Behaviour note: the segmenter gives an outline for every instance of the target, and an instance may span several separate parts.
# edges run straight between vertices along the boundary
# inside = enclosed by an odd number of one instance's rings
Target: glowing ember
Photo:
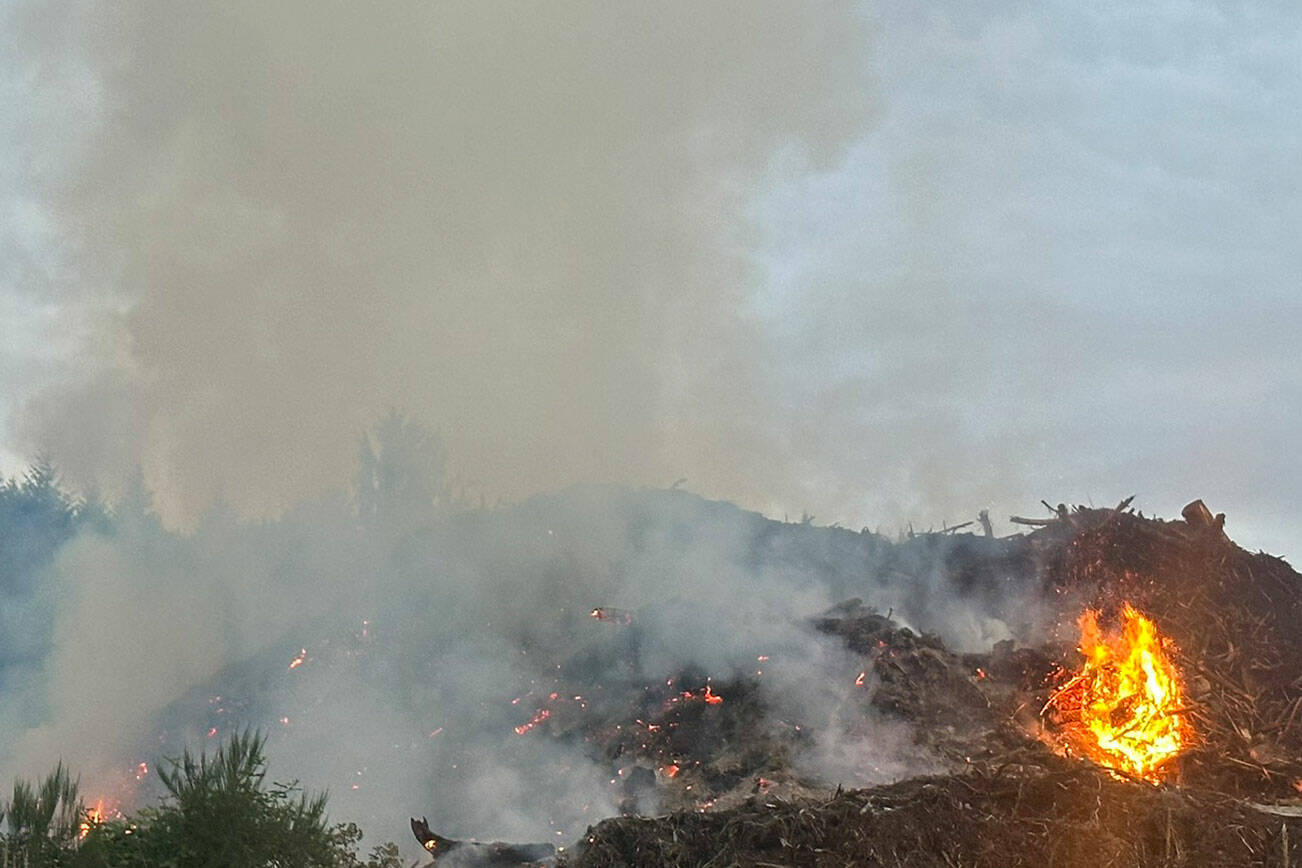
[[[296,669],[305,662],[307,655],[306,649],[300,649],[299,654],[294,657],[290,662],[288,668],[290,670]]]
[[[1178,672],[1166,653],[1174,649],[1169,640],[1159,635],[1154,624],[1128,604],[1123,609],[1121,634],[1104,634],[1098,624],[1098,611],[1086,611],[1078,621],[1081,631],[1080,652],[1086,657],[1084,667],[1052,696],[1045,708],[1056,706],[1066,724],[1068,744],[1098,763],[1157,783],[1161,765],[1179,754],[1190,738],[1189,724],[1182,714],[1182,688]]]
[[[855,686],[863,686],[866,680],[866,671],[861,671],[858,675],[855,680]]]
[[[629,625],[632,621],[632,614],[626,611],[618,609],[603,607],[596,607],[588,615],[598,621],[622,625]]]
[[[672,764],[665,765],[662,769],[664,776],[671,779],[677,776],[681,770],[680,766],[670,763]]]
[[[537,711],[529,721],[514,728],[514,732],[518,735],[524,735],[549,718],[551,714],[550,710],[546,708],[542,708]]]
[[[712,692],[711,686],[707,684],[702,690],[694,692],[692,691],[684,691],[669,700],[666,706],[682,701],[687,701],[700,700],[710,705],[718,705],[723,703],[723,697]]]

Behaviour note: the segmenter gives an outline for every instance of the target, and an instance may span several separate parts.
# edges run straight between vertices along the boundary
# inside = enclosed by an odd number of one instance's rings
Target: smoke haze
[[[219,4],[178,13],[170,4],[29,4],[9,9],[12,68],[30,88],[22,204],[34,211],[41,230],[27,288],[54,294],[67,319],[83,316],[84,339],[59,383],[45,382],[11,418],[22,444],[52,452],[69,478],[115,486],[141,465],[169,520],[186,524],[218,492],[246,513],[269,514],[333,486],[352,456],[356,434],[389,406],[401,406],[443,430],[467,487],[497,499],[582,481],[673,481],[690,468],[752,498],[745,469],[717,460],[722,441],[746,436],[744,419],[758,411],[744,294],[751,273],[744,206],[775,150],[795,147],[812,164],[828,166],[870,119],[868,24],[853,4],[685,3],[637,9],[600,3],[524,5],[475,1],[370,7],[351,3]]]
[[[43,448],[74,482],[114,491],[140,466],[168,523],[185,526],[219,493],[245,514],[270,515],[333,486],[359,432],[390,406],[404,407],[444,433],[459,480],[491,502],[580,482],[672,483],[778,515],[805,511],[850,525],[956,522],[987,506],[998,520],[1046,498],[1114,503],[1129,493],[1168,515],[1195,496],[1226,512],[1239,540],[1293,555],[1302,467],[1287,448],[1302,391],[1285,347],[1300,326],[1298,115],[1300,13],[1287,4],[1094,7],[990,4],[682,3],[642,10],[592,4],[203,4],[179,15],[165,3],[65,2],[5,5],[2,274],[4,460],[12,474]]]
[[[125,503],[151,489],[161,526],[136,502],[112,535],[80,534],[60,550],[35,591],[14,592],[0,607],[0,759],[6,772],[39,774],[60,754],[94,779],[233,718],[286,724],[270,756],[309,786],[331,786],[333,811],[365,825],[428,809],[458,834],[535,836],[613,813],[609,790],[580,750],[509,733],[523,719],[511,700],[539,689],[596,604],[639,611],[641,679],[692,664],[720,676],[772,654],[770,701],[808,707],[809,684],[849,663],[800,620],[854,594],[961,648],[1025,634],[1009,601],[956,600],[924,564],[902,584],[840,531],[795,554],[767,544],[757,516],[703,507],[681,492],[632,501],[586,483],[686,487],[763,513],[893,529],[1026,511],[1041,498],[1111,504],[1132,493],[1142,509],[1174,516],[1194,496],[1227,513],[1235,540],[1296,557],[1302,376],[1289,349],[1301,325],[1300,15],[1290,4],[782,3],[250,2],[6,2],[0,51],[0,464],[12,475],[44,449],[72,485]],[[450,477],[437,515],[377,532],[352,508],[359,436],[395,406],[443,434]],[[810,766],[886,778],[919,764],[892,729],[866,743],[829,726]],[[517,506],[449,517],[450,499]],[[545,782],[569,812],[549,814],[536,795]],[[284,666],[303,647],[313,656],[292,674]]]
[[[5,686],[0,762],[8,773],[37,776],[57,757],[79,770],[87,793],[139,806],[150,798],[152,779],[135,780],[135,769],[253,725],[270,734],[273,773],[331,793],[332,816],[360,822],[374,837],[403,839],[402,822],[410,813],[426,814],[454,835],[572,842],[589,823],[618,813],[622,781],[611,780],[610,759],[558,723],[566,716],[627,724],[648,686],[693,670],[722,683],[754,675],[762,705],[754,724],[796,723],[806,734],[805,747],[790,757],[809,779],[850,785],[878,782],[940,768],[940,759],[912,744],[908,725],[865,714],[855,677],[865,664],[837,639],[814,632],[808,619],[853,594],[920,629],[941,631],[954,645],[986,648],[1011,630],[1001,619],[1022,608],[1020,587],[991,599],[959,598],[942,565],[946,548],[927,543],[910,554],[871,534],[777,522],[683,492],[586,487],[531,499],[516,507],[451,514],[395,535],[393,526],[360,526],[350,505],[337,499],[294,511],[275,523],[240,523],[227,514],[209,513],[190,535],[177,535],[124,504],[109,533],[85,530],[62,548],[25,604],[29,620],[48,619],[52,637],[44,651],[19,658],[9,636],[0,648]],[[588,616],[595,603],[631,612],[632,624],[606,625]],[[557,719],[534,733],[516,730],[545,706]]]

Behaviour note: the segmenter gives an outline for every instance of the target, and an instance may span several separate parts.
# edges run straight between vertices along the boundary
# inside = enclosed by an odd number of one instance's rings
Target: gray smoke
[[[219,493],[244,513],[269,514],[330,488],[351,461],[354,435],[390,406],[402,406],[442,429],[466,486],[495,500],[590,480],[667,483],[681,475],[710,476],[721,493],[752,494],[747,470],[714,460],[755,412],[751,324],[744,312],[752,243],[746,209],[774,153],[793,149],[810,166],[828,166],[871,117],[869,26],[855,3],[660,4],[453,2],[372,5],[345,3],[114,4],[69,2],[17,4],[8,10],[9,74],[22,85],[22,139],[13,143],[23,214],[7,241],[25,266],[12,282],[59,309],[51,327],[73,335],[73,356],[51,360],[10,413],[19,448],[52,452],[70,478],[114,490],[140,465],[169,521],[186,525]],[[698,413],[723,398],[725,412]]]
[[[74,483],[120,494],[142,469],[169,533],[147,520],[107,538],[83,534],[60,553],[37,597],[6,609],[5,643],[53,629],[47,657],[25,646],[0,695],[4,771],[41,773],[58,754],[103,780],[176,744],[136,743],[144,730],[203,743],[208,728],[239,716],[280,726],[272,757],[310,786],[331,786],[340,817],[391,820],[423,806],[465,835],[540,835],[610,812],[609,792],[581,750],[512,734],[519,707],[581,635],[593,604],[638,611],[640,678],[690,664],[720,676],[771,655],[772,699],[810,706],[809,685],[850,662],[799,626],[802,618],[854,594],[961,647],[981,647],[1022,627],[951,595],[928,568],[887,581],[864,564],[826,574],[824,552],[755,562],[752,518],[634,514],[588,494],[530,500],[497,525],[490,512],[432,533],[362,530],[343,490],[356,469],[357,434],[396,405],[442,431],[454,480],[443,494],[494,503],[587,481],[663,485],[685,475],[691,489],[780,515],[810,507],[821,521],[952,523],[994,504],[997,519],[1044,496],[1112,504],[1129,494],[1166,515],[1197,495],[1273,542],[1291,542],[1298,462],[1287,449],[1302,392],[1289,352],[1299,323],[1296,128],[1277,107],[1297,77],[1296,13],[1225,14],[1172,6],[1120,19],[1106,8],[1026,6],[749,2],[630,4],[247,2],[190,5],[52,0],[3,6],[0,273],[6,463],[46,449]],[[888,776],[910,766],[894,733],[873,740],[825,739],[812,766]]]
[[[39,587],[53,614],[53,639],[45,657],[24,682],[6,687],[0,765],[11,774],[35,775],[59,758],[79,769],[88,793],[147,803],[151,780],[135,781],[138,764],[213,744],[245,725],[270,732],[274,775],[330,791],[333,816],[360,822],[373,838],[404,838],[402,821],[425,813],[450,835],[573,841],[586,825],[616,812],[621,792],[608,760],[563,721],[613,720],[629,726],[645,687],[692,669],[722,682],[755,673],[768,720],[802,725],[809,747],[793,759],[805,773],[830,784],[878,782],[933,769],[938,762],[912,746],[906,726],[865,716],[853,681],[864,662],[810,627],[809,618],[853,594],[925,629],[942,630],[957,644],[989,645],[986,637],[970,630],[972,611],[985,611],[985,624],[1009,609],[1008,600],[931,605],[954,594],[931,556],[887,560],[890,544],[870,534],[781,523],[684,493],[591,486],[531,499],[516,507],[444,514],[408,528],[363,525],[342,497],[300,506],[275,523],[240,523],[222,509],[208,512],[190,535],[178,535],[124,505],[111,533],[85,530],[62,549]],[[600,624],[588,615],[596,604],[631,612],[630,625]],[[540,707],[556,708],[556,719],[534,732],[516,733]]]

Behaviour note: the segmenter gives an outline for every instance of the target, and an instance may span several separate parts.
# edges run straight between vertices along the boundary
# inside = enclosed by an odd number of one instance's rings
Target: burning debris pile
[[[896,628],[880,615],[842,606],[819,622],[822,629],[841,635],[852,648],[869,656],[881,681],[872,704],[920,723],[920,739],[935,743],[939,732],[985,727],[986,741],[1007,745],[1026,735],[1062,754],[1085,757],[1124,776],[1205,788],[1232,795],[1262,799],[1297,797],[1302,789],[1302,579],[1281,559],[1245,552],[1230,542],[1200,502],[1194,502],[1183,521],[1163,522],[1124,510],[1064,509],[1029,536],[1007,541],[1026,550],[1029,571],[1018,580],[1039,586],[1058,630],[1037,648],[998,642],[989,654],[951,655],[938,638]]]
[[[944,773],[860,790],[831,792],[796,762],[813,738],[799,720],[776,717],[759,687],[767,657],[759,657],[756,671],[714,683],[699,673],[684,673],[629,696],[590,697],[580,715],[535,714],[526,730],[583,742],[621,785],[625,816],[600,823],[559,862],[576,866],[733,864],[746,865],[1291,865],[1302,854],[1302,579],[1283,560],[1238,549],[1199,501],[1186,508],[1183,521],[1158,521],[1129,510],[1127,500],[1115,509],[1056,508],[1052,518],[1019,520],[1037,528],[1029,534],[1001,539],[946,536],[946,578],[970,599],[995,598],[997,586],[1020,588],[1045,607],[1050,628],[1028,645],[1006,639],[977,654],[951,651],[940,637],[915,631],[854,598],[815,618],[811,627],[838,640],[862,667],[828,692],[830,711],[849,734],[872,740],[885,720],[908,726],[918,758]],[[628,628],[638,613],[600,608],[590,614],[599,622]]]
[[[1190,730],[1180,677],[1152,621],[1127,604],[1122,609],[1122,629],[1108,636],[1099,627],[1099,612],[1090,609],[1080,617],[1082,668],[1054,692],[1043,712],[1053,710],[1065,743],[1075,752],[1104,765],[1159,783],[1166,763],[1179,755],[1189,742]]]
[[[1045,574],[1049,589],[1065,600],[1088,598],[1092,607],[1124,617],[1126,604],[1147,615],[1167,638],[1186,693],[1179,714],[1189,725],[1188,743],[1169,773],[1169,780],[1237,795],[1264,798],[1297,796],[1302,785],[1302,580],[1284,561],[1264,554],[1250,554],[1235,546],[1223,533],[1224,516],[1213,517],[1199,500],[1186,507],[1183,521],[1163,522],[1120,511],[1077,511],[1041,531],[1046,543]]]

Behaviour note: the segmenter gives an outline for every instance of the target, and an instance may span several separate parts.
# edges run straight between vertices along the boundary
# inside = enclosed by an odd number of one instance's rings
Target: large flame
[[[1081,635],[1080,650],[1086,659],[1082,670],[1054,694],[1049,704],[1057,707],[1067,725],[1067,734],[1070,745],[1102,765],[1157,783],[1162,765],[1180,753],[1189,740],[1189,724],[1182,713],[1183,695],[1179,673],[1166,652],[1174,646],[1159,634],[1153,622],[1126,603],[1122,613],[1121,633],[1104,633],[1098,623],[1099,612],[1088,610],[1078,620]]]

